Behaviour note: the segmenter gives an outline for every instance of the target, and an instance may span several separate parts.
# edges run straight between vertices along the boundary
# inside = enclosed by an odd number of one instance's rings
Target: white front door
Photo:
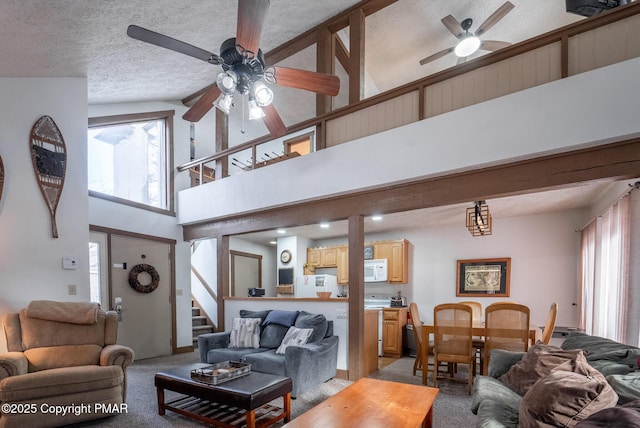
[[[111,306],[115,308],[117,299],[121,299],[122,305],[121,319],[119,323],[117,343],[131,347],[134,351],[136,360],[172,354],[171,327],[172,313],[170,300],[172,283],[171,272],[170,244],[144,239],[112,235],[111,240]],[[135,278],[143,291],[137,291],[129,283],[131,269],[140,264],[150,265],[157,273],[159,278],[156,288],[151,291],[152,277],[147,271],[142,271]]]

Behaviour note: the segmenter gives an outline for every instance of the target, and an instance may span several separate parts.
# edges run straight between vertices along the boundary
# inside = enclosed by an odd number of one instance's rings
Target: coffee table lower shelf
[[[169,410],[182,415],[205,423],[228,428],[233,428],[252,425],[247,422],[247,410],[190,396],[182,396],[169,402],[163,404],[163,410]],[[249,419],[254,419],[254,426],[259,427],[266,427],[271,425],[280,420],[285,418],[286,414],[283,408],[267,404],[259,408],[253,410],[253,415],[249,415]],[[165,414],[162,410],[160,414]]]

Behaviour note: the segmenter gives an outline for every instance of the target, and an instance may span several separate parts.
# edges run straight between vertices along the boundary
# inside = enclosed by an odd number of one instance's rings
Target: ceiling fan
[[[336,97],[339,91],[340,83],[338,76],[328,74],[276,66],[266,67],[263,53],[259,46],[263,24],[270,4],[270,0],[239,0],[236,36],[223,42],[218,55],[178,40],[135,25],[130,25],[127,30],[127,35],[135,39],[181,53],[222,67],[222,71],[217,75],[216,84],[210,86],[197,101],[182,117],[188,121],[197,122],[214,106],[228,114],[235,93],[248,97],[249,119],[262,118],[271,135],[276,138],[285,135],[287,130],[286,126],[272,104],[273,93],[267,84],[301,89]]]
[[[445,26],[459,41],[457,45],[440,51],[420,60],[420,65],[424,65],[453,52],[458,56],[458,64],[465,62],[467,58],[478,50],[495,51],[511,45],[507,42],[488,40],[481,41],[479,37],[485,33],[515,7],[511,2],[507,1],[485,20],[477,29],[474,33],[469,31],[474,22],[471,18],[467,18],[460,23],[451,14],[441,20]]]

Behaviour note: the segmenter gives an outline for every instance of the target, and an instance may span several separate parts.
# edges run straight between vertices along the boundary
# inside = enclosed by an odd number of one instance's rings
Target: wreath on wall
[[[131,287],[135,290],[142,293],[149,293],[155,290],[159,283],[160,278],[158,273],[156,269],[152,266],[148,264],[138,264],[133,267],[130,271],[128,280]],[[151,277],[151,282],[146,285],[141,284],[138,278],[139,274],[143,272],[148,273]]]

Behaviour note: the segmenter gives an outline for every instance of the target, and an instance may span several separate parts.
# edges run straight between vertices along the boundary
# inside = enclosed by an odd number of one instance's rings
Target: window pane
[[[167,205],[166,157],[165,120],[151,120],[142,122],[133,122],[107,126],[93,127],[88,130],[88,164],[89,190],[159,208],[166,209]]]

